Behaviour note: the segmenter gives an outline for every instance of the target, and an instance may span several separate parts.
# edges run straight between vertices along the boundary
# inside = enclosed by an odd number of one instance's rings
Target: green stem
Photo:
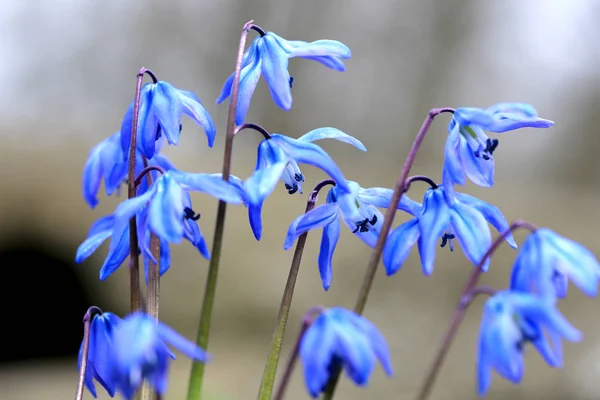
[[[450,108],[437,108],[429,111],[422,125],[417,134],[404,163],[399,177],[396,183],[393,194],[385,214],[384,220],[378,240],[369,260],[354,310],[357,314],[362,315],[373,283],[379,262],[399,204],[402,196],[406,190],[406,184],[411,169],[424,138],[428,131],[434,118],[439,114],[447,112],[453,113],[455,111]],[[323,400],[331,400],[335,391],[342,369],[338,369],[332,376],[324,393]]]
[[[211,319],[215,296],[219,265],[221,253],[226,212],[226,205],[225,201],[219,201],[211,258],[209,267],[196,342],[202,349],[207,349]],[[239,85],[242,62],[247,36],[253,21],[249,21],[243,28],[241,34],[229,106],[222,174],[223,179],[228,181],[230,173],[233,141],[235,129],[235,119],[239,90]],[[189,383],[187,396],[187,400],[196,400],[201,398],[204,370],[204,364],[199,362],[193,362]]]
[[[281,302],[278,314],[277,322],[262,379],[258,399],[263,400],[270,400],[272,393],[282,345],[286,325],[288,318],[295,286],[308,233],[309,232],[305,232],[298,238]],[[309,195],[305,211],[305,214],[313,209],[318,199],[318,192],[325,186],[330,184],[335,186],[335,181],[331,180],[325,180],[317,185],[311,194]]]

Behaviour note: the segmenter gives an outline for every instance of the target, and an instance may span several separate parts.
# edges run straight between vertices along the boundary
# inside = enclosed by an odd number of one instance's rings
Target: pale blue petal
[[[152,111],[161,127],[164,134],[170,144],[175,145],[179,144],[180,130],[180,126],[183,110],[181,97],[179,91],[169,83],[160,80],[155,86],[152,102]]]
[[[381,208],[388,208],[394,191],[392,189],[375,187],[366,189],[361,188],[358,193],[359,199],[363,202]],[[403,194],[397,209],[406,212],[411,215],[415,216],[421,211],[421,204],[411,199],[405,194]]]
[[[250,105],[251,99],[261,75],[261,58],[257,56],[252,63],[242,69],[240,77],[238,100],[236,110],[236,117],[235,122],[237,126],[243,124]]]
[[[232,185],[224,180],[219,176],[215,176],[214,174],[194,173],[186,173],[179,171],[170,171],[169,173],[177,183],[187,190],[196,191],[208,194],[220,200],[235,204],[239,204],[243,202],[238,190]]]
[[[323,139],[333,139],[350,144],[362,151],[367,151],[366,147],[357,139],[349,135],[338,129],[330,127],[323,127],[311,131],[303,135],[296,140],[310,142]]]
[[[386,242],[383,252],[383,262],[387,275],[390,276],[396,273],[402,266],[409,254],[412,248],[420,237],[419,227],[417,219],[412,219],[393,230]]]
[[[192,243],[202,255],[202,256],[208,260],[210,260],[210,252],[206,243],[206,241],[198,226],[197,221],[189,220],[184,220],[184,237]]]
[[[338,214],[336,213],[333,221],[323,227],[322,235],[318,260],[319,270],[324,290],[328,290],[331,285],[332,279],[332,259],[340,234],[340,219]]]
[[[282,175],[287,163],[285,162],[278,162],[268,167],[255,170],[253,174],[244,182],[244,189],[248,197],[249,204],[258,204],[263,202],[265,198],[271,194]]]
[[[204,108],[199,100],[193,93],[181,90],[178,90],[180,101],[181,101],[184,113],[191,118],[199,125],[203,128],[207,137],[209,147],[213,147],[216,135],[216,129],[213,121],[210,115],[205,108]]]
[[[75,262],[79,264],[89,257],[105,240],[112,236],[112,230],[104,230],[87,237],[85,241],[81,243],[77,249],[76,253]]]
[[[333,222],[338,216],[338,212],[339,208],[337,204],[328,203],[320,205],[295,219],[289,227],[284,246],[284,250],[288,250],[299,236],[310,230],[324,227]]]
[[[105,260],[99,272],[99,278],[102,282],[122,265],[129,255],[130,251],[130,235],[128,227],[122,231],[121,235],[117,237],[113,234],[111,242],[111,247]]]
[[[261,56],[262,63],[261,68],[264,78],[268,85],[272,97],[275,103],[281,108],[287,111],[291,109],[292,101],[291,89],[289,84],[290,76],[288,70],[288,59],[287,55],[281,48],[273,37],[265,36],[259,43],[259,52]]]
[[[420,235],[418,242],[419,251],[424,274],[428,276],[433,272],[434,264],[438,242],[448,227],[450,219],[450,213],[444,197],[443,190],[435,189],[428,189],[425,195],[422,209],[418,219]]]
[[[493,114],[487,110],[484,110],[480,108],[468,107],[463,107],[455,109],[453,118],[462,126],[478,125],[487,130],[487,127],[493,125],[496,121],[496,120]]]
[[[486,202],[464,193],[454,193],[457,200],[465,204],[474,208],[482,214],[484,218],[502,234],[503,233],[509,230],[510,225],[498,207],[492,205]],[[506,237],[507,242],[511,247],[516,248],[518,247],[511,232]]]
[[[260,240],[262,235],[262,218],[261,216],[263,203],[252,204],[251,202],[248,206],[248,215],[251,228],[256,240]]]
[[[450,221],[457,240],[459,243],[465,255],[475,267],[480,262],[492,243],[492,239],[490,231],[485,218],[477,210],[456,201],[450,209]],[[487,258],[481,268],[483,271],[487,271],[489,266],[489,258]]]
[[[209,361],[210,355],[194,343],[182,336],[177,332],[168,326],[159,321],[158,324],[158,334],[160,339],[180,351],[193,360],[205,363]]]
[[[299,58],[302,58],[311,60],[316,61],[329,68],[335,70],[339,72],[344,72],[346,69],[345,64],[340,59],[333,56],[303,56]]]
[[[460,157],[460,151],[461,139],[458,125],[454,123],[454,127],[451,129],[445,145],[445,156],[443,170],[443,182],[445,187],[451,188],[453,183],[454,184],[464,185],[466,181]]]
[[[101,183],[103,172],[100,156],[104,146],[104,142],[101,142],[92,148],[89,154],[83,169],[82,186],[82,193],[85,200],[91,208],[94,208],[98,203],[96,196]],[[119,159],[114,161],[120,161]]]
[[[491,187],[494,183],[494,172],[495,168],[494,159],[485,160],[481,157],[476,157],[473,151],[465,138],[460,137],[460,155],[464,171],[471,181],[480,186],[485,187]]]
[[[304,57],[329,56],[338,57],[343,59],[347,59],[351,58],[351,50],[345,45],[338,41],[324,39],[326,40],[318,40],[296,48],[290,53],[289,57]]]
[[[256,52],[258,41],[261,39],[257,37],[252,43],[244,54],[242,64],[242,71],[256,59]],[[234,77],[234,73],[232,73],[225,82],[220,95],[216,102],[218,104],[222,103],[224,100],[230,96],[233,84]]]
[[[153,184],[157,187],[157,192],[149,205],[149,217],[148,219],[150,230],[160,238],[173,243],[178,243],[182,240],[184,230],[183,225],[184,212],[183,201],[184,192],[180,185],[171,178],[173,171],[165,174]]]

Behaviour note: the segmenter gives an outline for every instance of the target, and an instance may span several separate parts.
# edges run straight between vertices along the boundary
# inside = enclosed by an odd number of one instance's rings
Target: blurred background
[[[501,101],[531,102],[543,117],[556,121],[556,127],[544,130],[525,129],[503,134],[496,156],[496,187],[486,190],[467,185],[464,190],[500,207],[509,221],[520,217],[553,229],[600,253],[598,162],[600,137],[596,124],[600,102],[599,2],[591,0],[453,1],[262,0],[99,2],[0,0],[0,252],[3,349],[0,353],[0,398],[4,400],[73,398],[77,379],[76,356],[82,335],[82,317],[89,304],[124,315],[128,305],[128,276],[125,266],[103,283],[97,273],[108,248],[104,246],[82,265],[74,265],[75,250],[96,218],[111,213],[122,198],[100,196],[100,204],[91,211],[81,196],[81,170],[91,147],[117,130],[135,89],[135,75],[142,65],[151,69],[162,79],[198,94],[217,124],[218,140],[211,150],[201,129],[185,118],[181,146],[164,150],[180,169],[195,172],[221,172],[227,105],[215,105],[222,84],[233,69],[241,25],[250,19],[288,39],[315,40],[325,38],[341,40],[354,52],[345,73],[334,72],[317,63],[299,59],[289,62],[294,81],[294,108],[286,113],[275,106],[263,81],[259,84],[247,119],[295,138],[316,127],[333,126],[359,138],[370,151],[363,153],[340,142],[321,142],[349,178],[365,187],[393,185],[413,139],[428,110],[433,107],[488,106]],[[215,357],[206,372],[206,399],[252,399],[256,396],[292,254],[282,248],[288,224],[304,210],[306,195],[325,175],[306,166],[305,195],[288,196],[282,185],[265,203],[263,240],[253,239],[244,207],[229,207],[222,265],[209,349]],[[337,399],[413,398],[471,269],[460,250],[453,253],[440,249],[432,277],[423,277],[415,250],[401,271],[389,279],[379,270],[365,315],[379,327],[389,342],[396,372],[391,380],[378,367],[367,390],[357,388],[344,378]],[[582,343],[565,345],[565,369],[550,369],[533,350],[527,354],[525,381],[516,387],[495,376],[488,399],[597,399],[600,388],[600,304],[572,288],[561,309],[584,334]],[[324,293],[316,264],[321,232],[310,233],[297,286],[282,355],[284,362],[296,338],[302,314],[313,304],[352,307],[371,251],[344,229],[335,255],[333,286]],[[195,337],[208,263],[188,243],[172,247],[172,267],[162,280],[161,319],[190,338]],[[474,399],[476,347],[482,299],[472,306],[431,397],[435,399]],[[441,115],[434,123],[412,172],[440,178],[448,115]],[[245,179],[254,167],[259,135],[248,131],[235,140],[233,174]],[[506,288],[515,251],[503,246],[482,282]],[[181,356],[173,365],[168,399],[182,399],[186,391],[190,361]],[[207,196],[196,196],[194,209],[202,214],[200,225],[211,245],[217,202]],[[290,399],[308,399],[298,367],[288,394]],[[420,200],[425,185],[414,185],[410,196]]]

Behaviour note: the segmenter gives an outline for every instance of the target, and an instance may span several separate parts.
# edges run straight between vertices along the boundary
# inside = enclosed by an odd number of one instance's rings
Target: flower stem
[[[283,375],[275,396],[273,400],[282,400],[288,385],[299,355],[299,351],[303,335],[310,326],[316,317],[326,310],[321,306],[317,306],[309,309],[305,314],[302,320],[302,325],[293,350],[289,358]]]
[[[269,351],[268,356],[261,383],[258,399],[263,400],[270,400],[273,389],[279,359],[286,325],[292,301],[295,286],[308,233],[309,232],[305,232],[298,238],[291,264],[290,269],[284,290],[277,318],[277,324],[273,335],[271,347]],[[335,185],[335,181],[331,180],[324,180],[318,184],[308,197],[305,214],[313,209],[318,199],[318,194],[321,189],[327,185]]]
[[[76,393],[75,400],[83,400],[83,395],[85,379],[87,368],[89,350],[90,334],[90,326],[92,321],[95,314],[102,314],[102,310],[95,306],[91,306],[84,315],[83,319],[84,327],[84,332],[82,354],[77,389]]]
[[[218,271],[222,245],[227,203],[223,201],[219,201],[214,235],[212,252],[209,267],[196,342],[203,349],[207,349],[212,312],[216,290]],[[235,118],[238,99],[241,68],[247,36],[253,21],[249,21],[244,26],[241,33],[229,106],[222,174],[223,179],[228,181],[230,173],[233,141],[235,129]],[[204,364],[200,362],[193,362],[187,396],[187,400],[195,400],[200,399],[204,372]]]
[[[406,190],[407,179],[411,169],[424,138],[428,131],[434,118],[439,114],[448,112],[453,113],[455,109],[449,108],[436,108],[430,110],[417,134],[404,163],[399,177],[396,183],[393,194],[385,214],[384,220],[378,240],[369,260],[354,310],[355,313],[362,315],[371,289],[384,246],[393,222],[397,208],[403,194]],[[329,400],[333,397],[341,371],[339,368],[336,373],[332,374],[327,388],[324,393],[323,400]]]
[[[136,149],[140,102],[141,92],[144,74],[148,74],[156,84],[157,81],[156,76],[148,69],[142,67],[137,75],[136,88],[134,103],[130,144],[129,151],[128,190],[128,198],[130,199],[136,196],[135,174],[136,158]],[[136,217],[135,216],[130,219],[130,255],[129,260],[130,282],[130,309],[132,312],[140,308],[141,294],[139,279],[139,256]]]
[[[485,287],[476,287],[482,272],[482,267],[486,260],[492,256],[497,249],[504,241],[507,236],[516,229],[524,228],[534,232],[538,228],[529,222],[516,220],[512,223],[507,230],[500,235],[492,244],[470,275],[466,285],[461,294],[459,302],[449,325],[445,333],[431,365],[416,398],[420,400],[424,400],[428,398],[442,365],[465,315],[467,310],[473,299],[478,294],[485,293],[490,295],[494,293],[493,289]]]

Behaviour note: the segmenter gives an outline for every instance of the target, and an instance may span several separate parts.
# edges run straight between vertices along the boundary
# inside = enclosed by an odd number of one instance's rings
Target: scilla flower
[[[492,377],[492,369],[496,370],[502,377],[515,383],[519,383],[522,378],[524,368],[523,363],[523,355],[526,344],[531,343],[537,349],[548,364],[553,367],[560,367],[560,361],[546,339],[544,332],[562,337],[570,341],[580,341],[581,333],[570,324],[552,304],[537,296],[525,293],[503,291],[497,293],[486,302],[480,332],[477,372],[478,378],[478,395],[484,395],[490,386]]]
[[[396,273],[401,267],[415,243],[417,243],[421,259],[422,268],[425,275],[430,275],[433,271],[437,243],[441,240],[441,247],[448,245],[453,250],[453,239],[457,240],[469,261],[475,265],[479,263],[492,243],[491,233],[487,222],[491,223],[500,233],[506,231],[509,227],[508,223],[498,208],[466,194],[456,193],[453,199],[448,200],[445,194],[445,187],[441,185],[436,188],[429,188],[424,197],[423,206],[413,219],[397,227],[390,235],[386,243],[383,254],[383,262],[388,276]],[[507,242],[513,247],[517,247],[511,234],[506,237]],[[486,260],[482,268],[486,272],[490,261]]]
[[[290,110],[292,105],[291,80],[288,70],[288,59],[295,57],[308,58],[319,62],[329,68],[339,71],[344,71],[344,63],[340,60],[352,57],[349,48],[340,42],[331,40],[319,40],[311,43],[300,41],[288,41],[271,32],[263,33],[255,39],[244,54],[240,79],[238,102],[236,112],[235,124],[240,125],[244,122],[254,90],[262,73],[269,88],[272,97],[277,106],[285,110]],[[234,75],[232,74],[225,82],[220,96],[217,100],[218,105],[231,95]]]
[[[327,153],[320,147],[312,142],[316,140],[330,138],[351,144],[361,150],[367,151],[361,142],[339,130],[334,128],[320,128],[309,132],[297,139],[292,138],[279,134],[273,134],[259,144],[256,168],[253,174],[244,182],[244,190],[247,196],[250,224],[256,239],[260,240],[262,233],[262,226],[261,215],[263,202],[273,191],[278,181],[282,179],[289,194],[298,192],[302,193],[302,184],[304,177],[297,164],[304,163],[318,167],[328,174],[337,184],[338,189],[349,193],[350,189],[341,171]]]
[[[542,228],[531,233],[527,238],[514,263],[511,280],[511,289],[526,292],[532,292],[538,295],[553,300],[566,297],[568,283],[569,279],[588,296],[596,296],[598,292],[598,281],[600,277],[600,265],[596,257],[585,247],[546,228]]]
[[[216,133],[214,124],[210,116],[194,93],[178,89],[163,80],[156,83],[148,83],[143,86],[141,92],[137,136],[137,149],[150,160],[156,152],[155,142],[164,135],[169,144],[174,145],[178,144],[180,135],[182,114],[185,114],[202,127],[206,134],[209,146],[213,145]],[[134,105],[132,101],[123,119],[120,133],[121,145],[124,157],[128,156],[131,137],[131,130],[133,122],[133,111]]]
[[[133,399],[135,393],[144,380],[148,380],[153,389],[160,395],[164,395],[168,385],[168,370],[170,359],[174,358],[168,346],[172,346],[194,360],[204,362],[208,361],[208,354],[192,342],[183,337],[171,328],[145,314],[136,312],[123,319],[113,332],[113,346],[107,355],[111,381],[127,400]]]
[[[305,383],[311,396],[316,398],[324,390],[331,375],[339,367],[343,367],[350,379],[359,386],[366,386],[378,359],[387,375],[393,374],[389,352],[385,339],[375,326],[364,317],[342,308],[335,307],[324,311],[314,320],[301,339],[299,353],[304,366]]]
[[[109,367],[109,359],[113,341],[113,334],[116,327],[122,320],[115,315],[109,312],[104,313],[94,315],[90,327],[90,332],[88,348],[87,367],[85,377],[85,385],[93,396],[97,397],[96,389],[93,380],[96,380],[107,392],[112,398],[116,391],[116,387],[111,378]],[[83,341],[79,349],[78,361],[78,367],[80,370],[82,361],[83,349]]]
[[[324,289],[328,290],[331,284],[332,276],[332,259],[340,234],[340,218],[353,233],[370,247],[375,247],[378,239],[383,221],[383,215],[376,207],[388,208],[393,193],[391,189],[378,188],[362,189],[357,182],[348,181],[351,192],[341,191],[335,186],[330,189],[325,203],[298,217],[290,225],[284,246],[286,250],[292,247],[295,240],[304,233],[312,229],[323,228],[320,251],[318,258],[318,265]],[[420,209],[420,204],[413,201],[404,195],[397,209],[416,214]]]
[[[465,185],[465,175],[478,186],[491,187],[494,182],[494,172],[495,168],[493,154],[498,145],[498,140],[489,138],[484,131],[499,133],[526,127],[545,128],[553,126],[553,121],[539,118],[536,111],[531,105],[524,103],[500,103],[486,109],[466,107],[456,109],[448,128],[449,134],[446,144],[443,177],[444,185],[451,189],[452,184]]]

